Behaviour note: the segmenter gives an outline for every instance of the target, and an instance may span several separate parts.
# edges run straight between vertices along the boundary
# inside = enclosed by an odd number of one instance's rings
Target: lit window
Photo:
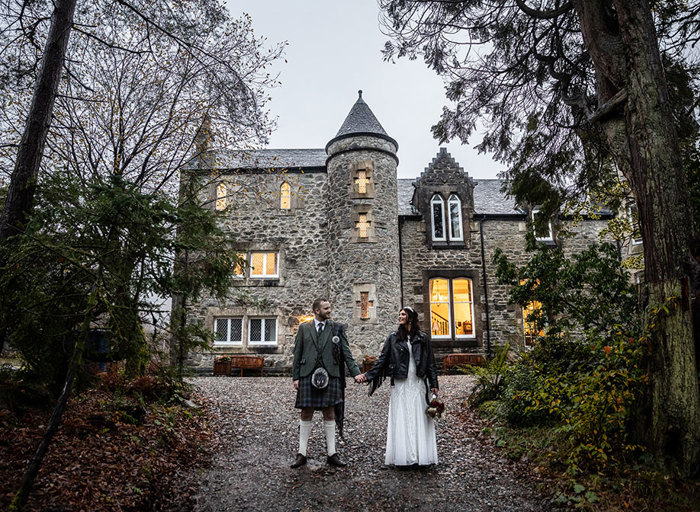
[[[281,185],[280,194],[280,209],[291,209],[291,188],[289,183],[285,182]]]
[[[544,330],[536,330],[536,324],[534,320],[529,318],[540,311],[542,306],[540,302],[536,301],[532,301],[523,308],[523,321],[524,341],[524,345],[529,348],[533,346],[536,338],[544,335]]]
[[[359,214],[359,221],[356,222],[356,227],[358,230],[360,238],[367,238],[371,222],[367,218],[367,214]]]
[[[226,184],[222,182],[217,185],[216,192],[216,210],[222,210],[226,208],[227,192]]]
[[[237,260],[234,265],[234,276],[241,278],[245,276],[246,254],[238,252],[236,254]]]
[[[464,278],[449,279],[441,278],[430,279],[430,301],[431,335],[436,338],[453,338],[458,339],[471,338],[475,337],[474,323],[472,279]]]
[[[360,292],[360,312],[361,310],[360,319],[370,319],[370,307],[373,301],[369,301],[369,292]]]
[[[214,326],[214,346],[221,346],[242,345],[242,332],[243,318],[216,318]]]
[[[431,200],[432,224],[432,239],[435,241],[442,241],[446,240],[445,225],[445,216],[444,201],[441,196],[435,194]]]
[[[277,345],[277,322],[276,318],[250,318],[249,322],[248,341],[249,345]]]
[[[635,204],[630,204],[627,208],[628,217],[632,230],[632,245],[639,245],[643,243],[639,226],[638,213],[637,208]]]
[[[540,213],[539,209],[536,208],[531,211],[531,219],[533,227],[533,231],[535,232],[535,239],[538,241],[553,241],[553,232],[552,227],[551,220],[547,222],[547,230],[543,232],[541,231],[536,231],[535,222]]]
[[[355,178],[356,187],[358,193],[365,194],[367,193],[367,186],[370,180],[367,176],[367,170],[359,170],[357,173],[357,178]]]
[[[251,253],[251,277],[256,278],[263,278],[276,277],[278,276],[277,261],[277,254],[273,252],[270,253],[256,252]]]
[[[461,201],[457,195],[454,194],[450,196],[448,204],[449,204],[450,234],[450,240],[463,240],[462,227]]]

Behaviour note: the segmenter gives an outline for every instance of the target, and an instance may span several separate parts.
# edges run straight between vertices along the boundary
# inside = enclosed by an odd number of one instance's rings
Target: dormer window
[[[291,209],[291,188],[288,182],[283,182],[280,188],[280,209],[287,210]]]
[[[456,194],[452,194],[449,198],[448,205],[449,205],[450,233],[450,240],[459,241],[463,240],[462,219],[461,206],[461,202],[459,198]]]
[[[535,236],[536,241],[541,242],[553,242],[553,232],[551,220],[548,220],[547,225],[547,229],[538,231],[536,225],[536,221],[541,211],[537,208],[533,208],[531,211],[531,219]]]
[[[216,190],[216,202],[215,207],[218,212],[226,208],[227,190],[226,183],[222,182],[217,185]]]
[[[431,200],[432,230],[432,241],[446,241],[445,220],[445,206],[443,198],[436,193]]]

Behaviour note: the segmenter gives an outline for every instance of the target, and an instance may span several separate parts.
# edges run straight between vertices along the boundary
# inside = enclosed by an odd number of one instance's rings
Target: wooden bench
[[[485,358],[479,354],[457,353],[455,354],[450,354],[443,357],[443,371],[445,372],[453,368],[465,365],[478,366],[485,366]]]
[[[260,376],[263,376],[263,367],[264,359],[262,356],[242,355],[236,356],[231,356],[231,370],[238,368],[240,369],[240,376],[243,376],[244,369],[260,369]]]

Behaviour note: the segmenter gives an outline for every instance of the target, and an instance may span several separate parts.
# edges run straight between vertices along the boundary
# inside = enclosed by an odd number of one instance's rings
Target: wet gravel
[[[272,377],[207,377],[192,379],[216,417],[214,425],[219,445],[212,466],[199,477],[201,482],[195,505],[196,511],[424,511],[544,511],[553,509],[547,499],[534,491],[534,482],[522,465],[510,461],[478,440],[479,428],[469,421],[469,415],[459,414],[472,382],[471,377],[458,375],[440,377],[441,395],[448,412],[437,424],[437,435],[439,464],[428,469],[405,470],[384,466],[384,448],[390,386],[386,382],[371,398],[367,396],[367,388],[348,379],[346,397],[345,442],[338,440],[338,454],[349,466],[339,469],[327,465],[321,413],[316,412],[308,448],[308,465],[297,469],[290,468],[298,447],[298,411],[293,407],[295,395],[290,378]]]

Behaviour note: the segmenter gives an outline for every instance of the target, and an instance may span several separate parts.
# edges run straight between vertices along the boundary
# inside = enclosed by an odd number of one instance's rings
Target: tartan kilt
[[[320,410],[324,408],[333,406],[344,401],[344,396],[341,378],[330,376],[328,385],[325,389],[320,390],[312,386],[311,381],[311,375],[300,379],[296,399],[295,408],[305,408],[312,407],[316,410]]]

